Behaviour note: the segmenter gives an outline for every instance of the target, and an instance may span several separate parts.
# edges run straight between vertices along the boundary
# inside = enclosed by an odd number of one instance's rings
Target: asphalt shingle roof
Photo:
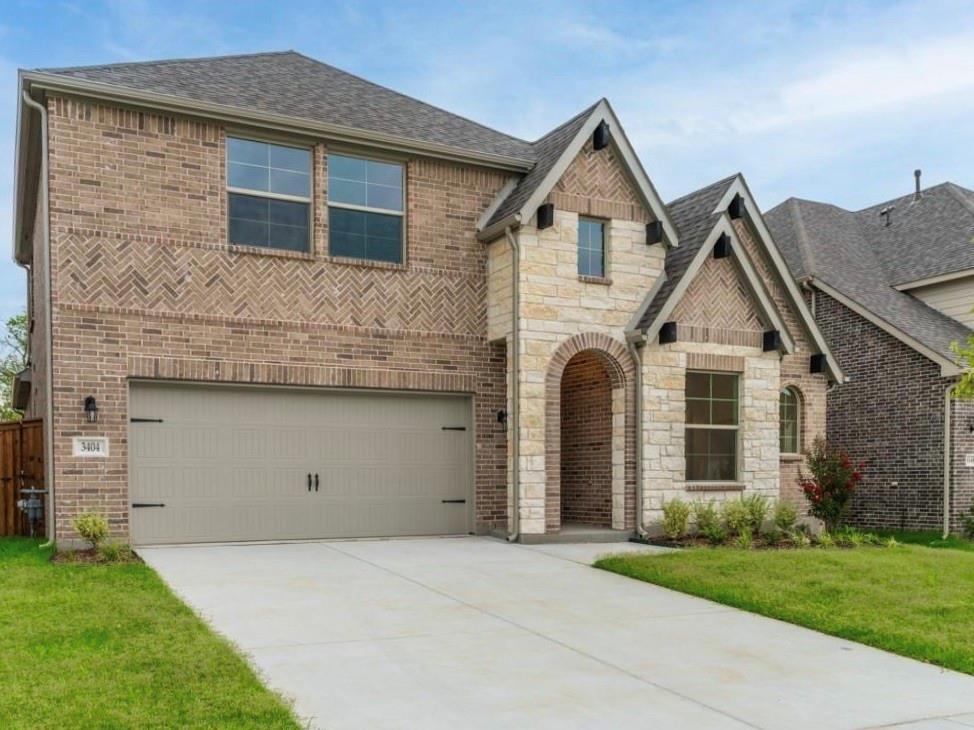
[[[832,205],[791,198],[768,212],[765,219],[794,276],[799,279],[813,276],[855,301],[875,315],[942,356],[954,361],[950,343],[964,340],[972,333],[968,327],[930,307],[909,293],[893,289],[895,285],[974,268],[974,193],[950,182],[924,190],[919,201],[908,195],[856,212],[847,211]],[[880,211],[893,205],[889,226],[885,225]]]
[[[393,135],[403,138],[452,146],[460,149],[506,156],[532,162],[536,159],[534,147],[529,143],[366,80],[293,51],[81,67],[38,69],[43,73],[107,84],[128,89],[158,93],[180,98],[325,122],[360,130]]]
[[[721,214],[713,212],[723,196],[738,177],[734,175],[718,181],[667,204],[667,208],[679,235],[680,245],[667,251],[664,265],[666,280],[657,292],[638,325],[640,329],[646,330],[657,317],[665,303],[684,276],[690,264],[697,254],[719,219]]]

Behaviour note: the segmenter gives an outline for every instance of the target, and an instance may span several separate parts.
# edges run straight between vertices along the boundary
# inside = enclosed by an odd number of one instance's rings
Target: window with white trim
[[[739,415],[739,375],[730,373],[714,373],[689,371],[686,375],[686,422],[685,427],[686,477],[687,481],[733,481],[737,480]]]
[[[328,165],[329,253],[333,255],[383,262],[403,263],[404,176],[403,165],[391,162],[334,154],[329,154]]]
[[[800,398],[795,388],[787,387],[780,391],[779,408],[779,419],[780,453],[785,454],[798,454],[801,448],[800,429]]]
[[[311,210],[311,149],[275,144],[261,141],[229,137],[227,144],[228,237],[231,244],[306,252],[310,250]]]
[[[605,277],[605,256],[604,221],[580,217],[578,224],[578,274],[582,276]]]

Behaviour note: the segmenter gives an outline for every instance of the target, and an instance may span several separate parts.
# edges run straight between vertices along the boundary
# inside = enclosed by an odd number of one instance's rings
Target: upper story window
[[[779,449],[781,454],[798,454],[800,450],[800,403],[798,393],[794,388],[789,387],[780,391],[779,408],[780,419],[779,424],[780,445]]]
[[[738,374],[722,373],[686,372],[686,480],[691,481],[733,481],[737,478],[739,413],[739,378]]]
[[[230,244],[235,244],[296,251],[310,250],[311,190],[311,153],[309,149],[231,137],[227,139],[227,174],[229,221],[228,227]]]
[[[334,154],[329,154],[328,160],[329,254],[384,262],[403,263],[403,214],[404,206],[403,183],[403,165],[395,163]]]
[[[578,225],[578,274],[583,276],[604,277],[605,271],[604,222],[597,220],[580,217]]]

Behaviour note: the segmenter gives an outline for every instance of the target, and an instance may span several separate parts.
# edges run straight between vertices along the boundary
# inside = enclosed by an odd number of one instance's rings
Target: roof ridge
[[[974,202],[964,194],[960,192],[963,188],[949,181],[943,184],[953,197],[958,200],[963,207],[974,216]]]
[[[696,196],[715,187],[725,184],[740,177],[742,173],[738,172],[731,175],[701,187],[684,195],[670,201],[665,205],[668,207],[681,203],[688,199]]]
[[[529,141],[491,127],[465,116],[448,110],[425,101],[370,80],[356,74],[326,63],[320,60],[297,51],[289,51],[293,54],[318,65],[337,71],[369,85],[400,97],[462,120],[516,142],[527,145],[532,145]]]
[[[590,114],[605,98],[602,98],[581,111],[577,113],[564,122],[558,125],[531,142],[531,146],[535,146],[575,122],[582,117]]]
[[[71,71],[103,69],[121,66],[158,66],[205,61],[272,56],[293,55],[305,57],[304,55],[292,49],[287,50],[217,55],[193,57],[187,57],[168,59],[159,59],[140,61],[123,61],[113,63],[59,67],[37,68],[33,71],[44,73],[61,73]]]
[[[793,209],[789,211],[794,221],[796,230],[800,256],[804,259],[805,268],[808,275],[815,276],[817,271],[816,262],[811,244],[800,208],[800,201],[796,198],[791,198],[784,204],[789,205]]]

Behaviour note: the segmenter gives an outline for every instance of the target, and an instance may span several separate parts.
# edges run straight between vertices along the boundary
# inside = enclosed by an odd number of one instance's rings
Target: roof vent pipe
[[[914,202],[919,201],[921,197],[921,177],[922,171],[919,169],[914,170],[915,184]]]
[[[889,227],[891,223],[891,214],[895,207],[896,206],[890,205],[882,209],[879,213],[880,217],[883,218],[883,222],[884,226]]]

